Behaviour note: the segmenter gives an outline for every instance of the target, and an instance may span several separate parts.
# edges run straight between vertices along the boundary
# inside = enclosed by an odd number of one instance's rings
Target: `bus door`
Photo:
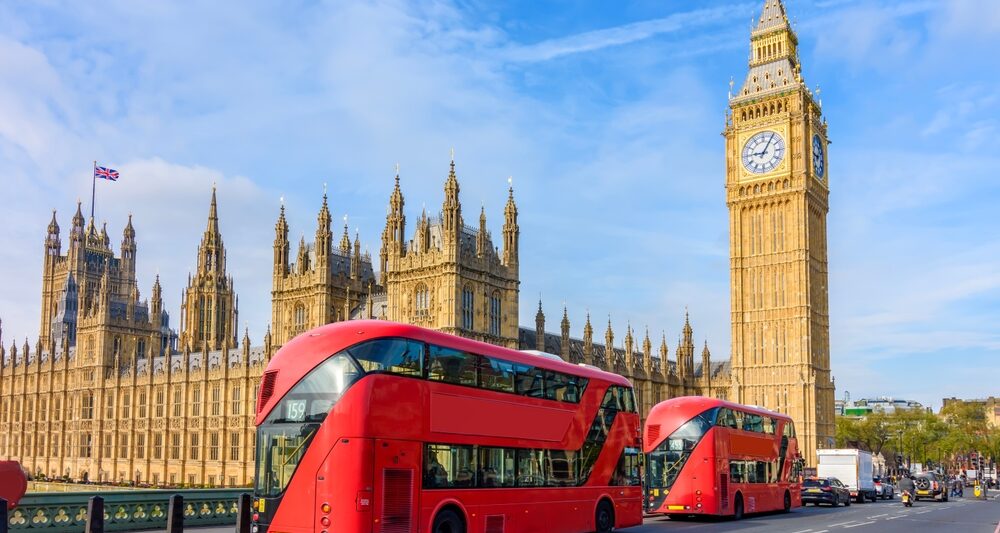
[[[375,444],[375,489],[372,498],[374,502],[374,533],[383,532],[390,533],[416,531],[418,527],[419,498],[421,482],[420,467],[422,446],[418,442],[376,439]],[[358,501],[359,506],[364,502]]]

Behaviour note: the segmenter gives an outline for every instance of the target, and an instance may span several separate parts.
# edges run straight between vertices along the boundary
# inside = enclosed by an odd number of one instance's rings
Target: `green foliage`
[[[973,404],[953,403],[944,408],[939,416],[923,410],[898,410],[891,414],[876,412],[859,419],[838,417],[836,421],[836,440],[839,447],[856,447],[876,454],[881,453],[889,462],[898,455],[915,462],[927,464],[949,463],[953,457],[975,451],[1000,459],[1000,428],[989,428],[982,407]]]

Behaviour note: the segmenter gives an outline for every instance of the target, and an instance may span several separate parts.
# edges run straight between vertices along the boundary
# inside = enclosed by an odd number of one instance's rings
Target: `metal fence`
[[[51,533],[96,533],[153,529],[166,530],[170,533],[178,533],[187,528],[224,525],[234,525],[237,532],[249,531],[250,495],[238,490],[205,489],[201,490],[186,490],[178,492],[158,490],[28,494],[24,497],[13,510],[7,510],[6,502],[0,498],[0,533],[24,531],[43,531]]]

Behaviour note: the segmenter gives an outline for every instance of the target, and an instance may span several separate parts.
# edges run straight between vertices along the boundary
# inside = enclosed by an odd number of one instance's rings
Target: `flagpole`
[[[96,186],[96,159],[94,162],[92,177],[92,191],[91,214],[91,220],[94,216],[94,209]]]

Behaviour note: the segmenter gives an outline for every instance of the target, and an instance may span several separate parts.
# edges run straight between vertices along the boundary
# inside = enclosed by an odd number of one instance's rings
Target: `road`
[[[955,533],[996,533],[1000,519],[1000,502],[995,499],[996,492],[992,492],[990,500],[985,501],[959,498],[946,502],[935,502],[927,501],[915,502],[913,507],[905,508],[899,500],[860,504],[837,508],[808,506],[786,514],[773,514],[749,517],[739,522],[728,521],[688,520],[681,521],[665,518],[647,519],[643,526],[622,530],[628,533],[667,533],[675,531],[822,533],[863,533],[867,532],[890,533],[910,533],[916,531],[933,531]]]
[[[905,533],[929,531],[948,533],[999,533],[1000,503],[998,493],[993,490],[988,501],[957,498],[947,502],[915,502],[913,508],[905,508],[899,500],[860,504],[837,508],[807,506],[786,514],[755,515],[738,522],[723,520],[678,520],[660,517],[646,519],[644,525],[620,530],[624,533],[668,533],[676,531],[692,531],[770,533]],[[191,529],[200,533],[233,533],[233,527]]]

